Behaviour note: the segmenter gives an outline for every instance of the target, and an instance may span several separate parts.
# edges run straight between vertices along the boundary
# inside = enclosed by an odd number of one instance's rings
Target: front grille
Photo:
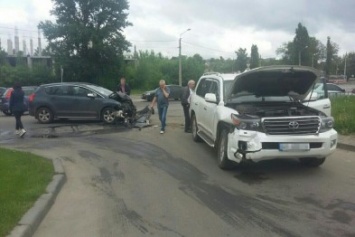
[[[264,129],[267,134],[273,135],[296,134],[318,134],[320,127],[320,118],[316,116],[308,116],[306,117],[298,117],[276,118],[262,118],[262,124]]]

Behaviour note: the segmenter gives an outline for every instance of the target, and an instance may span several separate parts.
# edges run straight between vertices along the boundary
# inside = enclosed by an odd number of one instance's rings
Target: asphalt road
[[[14,122],[12,118],[0,116],[0,145],[29,151],[52,158],[61,158],[67,175],[67,182],[60,193],[55,203],[35,234],[36,237],[59,236],[180,236],[318,236],[322,237],[335,236],[355,237],[355,158],[354,153],[338,150],[318,169],[305,168],[295,161],[279,160],[264,162],[229,171],[222,171],[217,167],[215,151],[205,144],[192,142],[191,134],[184,134],[182,124],[182,110],[179,102],[172,102],[169,108],[167,132],[161,136],[157,127],[157,116],[153,115],[152,120],[153,126],[140,130],[105,126],[97,122],[63,122],[50,125],[38,125],[29,115],[24,118],[25,125],[29,131],[24,139],[15,138],[11,129]],[[145,103],[137,103],[138,107],[143,107]]]

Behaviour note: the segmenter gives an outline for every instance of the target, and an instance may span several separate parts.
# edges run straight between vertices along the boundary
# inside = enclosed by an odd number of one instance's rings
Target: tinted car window
[[[90,91],[82,87],[76,86],[74,86],[73,89],[73,95],[76,96],[85,97],[90,93],[91,93]]]
[[[70,89],[69,86],[54,86],[52,87],[46,87],[45,90],[46,93],[52,95],[63,96],[72,94],[70,93]]]
[[[205,95],[208,91],[212,82],[212,81],[204,79],[201,79],[201,82],[200,82],[196,91],[196,94],[199,96],[204,97]]]
[[[342,89],[335,85],[329,84],[327,84],[327,90],[330,91],[337,91],[341,92],[342,90]]]

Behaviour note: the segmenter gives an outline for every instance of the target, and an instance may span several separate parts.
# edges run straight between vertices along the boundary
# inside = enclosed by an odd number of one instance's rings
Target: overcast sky
[[[259,52],[263,58],[276,57],[275,51],[282,43],[293,39],[295,30],[299,21],[306,26],[310,35],[316,37],[325,44],[328,35],[340,46],[340,56],[346,52],[355,51],[355,0],[291,0],[207,0],[130,0],[129,20],[133,25],[125,30],[125,34],[128,40],[140,50],[153,50],[167,56],[174,56],[178,54],[178,40],[181,33],[190,28],[192,30],[182,35],[182,53],[186,55],[201,54],[204,58],[217,57],[233,58],[235,50],[240,47],[247,48],[249,53],[252,44],[258,44]],[[36,27],[40,20],[52,19],[48,11],[52,8],[51,0],[0,0],[0,35],[2,47],[5,48],[7,38],[14,36],[14,27],[18,26],[20,39],[37,38]]]

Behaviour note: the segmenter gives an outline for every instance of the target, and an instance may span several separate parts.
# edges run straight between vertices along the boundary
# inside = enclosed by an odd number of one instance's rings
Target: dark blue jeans
[[[166,123],[166,118],[168,107],[168,105],[164,104],[166,105],[157,105],[159,117],[159,119],[161,123],[161,130],[164,131],[165,131]]]

